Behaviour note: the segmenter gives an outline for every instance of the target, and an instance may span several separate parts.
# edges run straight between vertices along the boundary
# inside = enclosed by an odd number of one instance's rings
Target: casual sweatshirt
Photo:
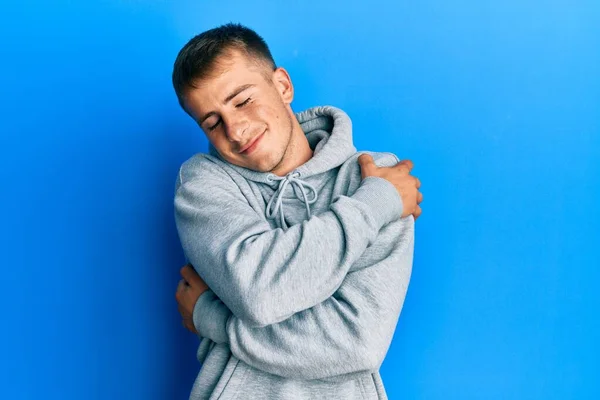
[[[414,220],[412,216],[401,218],[403,207],[401,198],[393,185],[382,178],[372,176],[362,180],[357,151],[353,145],[351,121],[341,109],[324,105],[295,114],[313,150],[312,158],[285,176],[253,171],[226,162],[211,145],[208,154],[195,154],[181,166],[177,180],[174,203],[176,224],[185,256],[209,287],[199,298],[193,312],[194,325],[202,339],[196,356],[202,365],[189,399],[231,400],[236,399],[325,399],[329,400],[388,399],[379,371],[392,339],[408,286],[412,268],[414,241]],[[399,161],[392,153],[365,152],[373,156],[378,166],[393,166]]]

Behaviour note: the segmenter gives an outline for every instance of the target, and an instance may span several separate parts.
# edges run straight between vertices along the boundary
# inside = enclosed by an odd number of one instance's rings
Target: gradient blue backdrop
[[[193,153],[207,150],[203,134],[179,108],[170,84],[171,66],[180,47],[196,33],[228,21],[240,21],[257,30],[269,43],[278,64],[288,68],[296,87],[295,111],[326,103],[345,109],[353,120],[357,148],[392,152],[415,161],[415,173],[423,181],[424,213],[417,225],[416,256],[412,281],[392,346],[381,370],[390,399],[600,399],[600,297],[597,293],[600,277],[600,3],[591,0],[421,1],[115,1],[62,1],[3,2],[0,12],[0,92],[1,262],[0,399],[186,399],[199,366],[195,359],[196,339],[181,327],[173,295],[183,261],[173,220],[172,197],[177,167]]]

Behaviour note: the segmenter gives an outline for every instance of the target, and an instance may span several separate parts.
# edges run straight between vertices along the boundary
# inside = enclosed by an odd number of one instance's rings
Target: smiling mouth
[[[266,131],[258,135],[248,144],[242,148],[239,152],[239,154],[243,154],[244,153],[250,148],[263,136]]]

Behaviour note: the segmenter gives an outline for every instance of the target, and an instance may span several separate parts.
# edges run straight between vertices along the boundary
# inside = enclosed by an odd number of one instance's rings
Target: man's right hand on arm
[[[409,174],[413,167],[413,163],[409,160],[404,160],[391,167],[377,167],[372,156],[367,154],[363,154],[358,158],[358,162],[361,168],[361,173],[362,179],[372,176],[383,178],[392,183],[400,195],[403,203],[403,211],[401,217],[405,217],[412,214],[416,220],[421,214],[421,209],[419,205],[423,199],[423,195],[418,190],[420,186],[419,179]]]

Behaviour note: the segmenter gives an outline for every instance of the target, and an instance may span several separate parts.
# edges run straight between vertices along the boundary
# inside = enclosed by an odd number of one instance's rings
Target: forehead
[[[227,96],[236,88],[240,86],[250,84],[258,86],[266,82],[264,75],[264,66],[252,60],[247,56],[241,52],[236,50],[232,50],[217,58],[208,75],[194,82],[194,87],[188,89],[185,97],[187,105],[193,108],[203,108],[215,102],[222,103]]]
[[[200,79],[195,82],[195,86],[200,89],[211,89],[217,87],[222,90],[228,86],[232,87],[241,84],[254,82],[240,82],[240,80],[257,80],[263,76],[265,67],[263,65],[244,53],[238,50],[232,49],[219,56],[215,61],[206,77]]]

